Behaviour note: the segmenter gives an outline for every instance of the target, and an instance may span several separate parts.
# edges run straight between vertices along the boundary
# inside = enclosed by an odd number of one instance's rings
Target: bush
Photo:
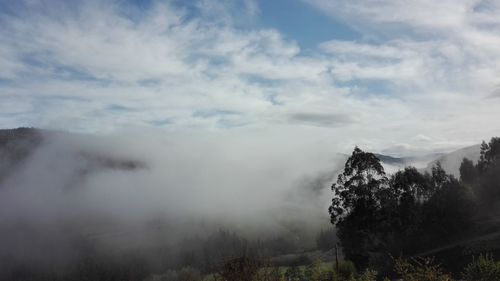
[[[473,260],[465,269],[463,274],[463,278],[467,281],[500,281],[500,263],[494,261],[490,255],[480,255],[477,259],[473,258]]]
[[[250,259],[246,257],[236,258],[227,260],[218,270],[216,277],[215,275],[216,280],[221,281],[236,281],[234,280],[243,281],[252,281],[254,277],[258,272],[260,265],[257,261]]]
[[[307,280],[314,281],[321,281],[323,272],[322,273],[321,262],[318,260],[316,260],[306,268],[305,275]]]
[[[302,270],[297,266],[292,266],[286,270],[285,275],[286,280],[291,281],[300,281],[304,279],[304,276]]]
[[[396,259],[394,268],[396,273],[405,281],[453,281],[449,275],[443,273],[439,265],[433,264],[433,259],[413,259],[412,262],[404,259]]]
[[[202,277],[199,271],[195,269],[188,267],[184,268],[179,272],[177,279],[177,281],[201,281],[202,279]]]
[[[338,273],[337,271],[337,276],[339,280],[350,280],[354,278],[356,276],[357,272],[355,265],[350,261],[341,261],[343,262],[339,262]]]
[[[377,272],[373,270],[369,269],[366,269],[361,276],[359,276],[358,280],[361,281],[375,281],[377,276]]]
[[[283,276],[279,267],[275,267],[267,266],[260,269],[253,280],[254,281],[281,281],[283,280],[282,276]],[[291,279],[286,279],[287,281]],[[296,280],[301,281],[301,279]]]

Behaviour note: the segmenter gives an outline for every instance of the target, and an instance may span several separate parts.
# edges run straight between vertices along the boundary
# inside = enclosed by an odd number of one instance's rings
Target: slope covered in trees
[[[379,160],[375,155],[356,148],[346,163],[343,173],[339,175],[337,181],[332,187],[334,195],[329,211],[332,223],[336,226],[345,256],[361,268],[372,267],[382,272],[389,272],[391,268],[391,257],[407,257],[433,255],[446,257],[453,253],[455,262],[462,262],[481,251],[496,251],[498,243],[488,248],[475,249],[467,243],[489,235],[495,237],[499,225],[497,220],[500,200],[500,138],[493,138],[490,142],[482,144],[478,164],[465,158],[460,167],[460,180],[446,173],[438,161],[431,172],[422,173],[410,166],[390,176],[386,174]]]

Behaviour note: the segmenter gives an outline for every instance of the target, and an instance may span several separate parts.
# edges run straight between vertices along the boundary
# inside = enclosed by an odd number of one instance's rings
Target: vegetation
[[[228,276],[223,273],[218,273],[212,277],[212,280],[239,280],[262,281],[279,281],[283,280],[294,281],[376,281],[378,275],[376,271],[369,268],[358,274],[352,262],[346,261],[342,261],[336,270],[332,264],[326,264],[316,261],[305,267],[290,267],[283,270],[278,267],[259,267],[258,262],[254,262],[246,261],[242,267],[241,260],[237,261],[237,266],[231,265],[231,272]],[[414,258],[409,260],[401,258],[393,260],[393,268],[397,278],[406,281],[454,281],[451,275],[443,272],[442,268],[430,258]],[[465,269],[463,275],[463,279],[467,281],[493,281],[500,280],[500,263],[495,261],[488,255],[482,255],[478,258],[473,260]],[[237,260],[232,260],[223,266],[226,267],[235,262]],[[383,280],[389,280],[387,277]]]
[[[345,165],[343,173],[339,175],[337,181],[332,187],[334,194],[329,211],[332,223],[336,226],[345,256],[361,268],[373,267],[385,274],[390,274],[392,270],[389,256],[410,257],[424,253],[454,241],[468,238],[472,235],[479,218],[486,216],[495,216],[500,197],[500,145],[500,138],[493,138],[490,143],[482,143],[480,161],[476,164],[465,158],[460,168],[461,175],[460,180],[446,173],[438,162],[431,173],[422,173],[411,166],[389,177],[385,172],[379,160],[374,154],[363,151],[356,147]],[[410,263],[398,262],[395,271],[407,270],[405,274],[414,274],[416,279],[408,275],[407,280],[424,280]],[[439,275],[437,268],[421,266],[416,268],[421,268]],[[431,280],[449,280],[445,277]]]
[[[453,281],[458,273],[449,274],[432,258],[423,253],[436,253],[435,249],[451,243],[457,243],[477,233],[477,225],[484,217],[497,215],[496,203],[500,198],[500,138],[493,138],[490,142],[482,144],[480,161],[476,164],[465,158],[460,168],[460,180],[447,174],[438,162],[431,172],[422,172],[411,166],[392,175],[386,174],[379,160],[374,154],[355,148],[351,156],[347,161],[343,172],[332,187],[334,194],[329,210],[331,221],[337,229],[322,230],[318,235],[316,241],[317,248],[327,252],[334,249],[338,242],[334,237],[338,236],[345,258],[336,265],[315,260],[305,265],[293,264],[286,266],[278,266],[268,261],[263,263],[258,255],[259,251],[247,252],[239,258],[228,259],[203,278],[218,281],[240,280],[251,281],[283,280],[292,281],[361,281],[382,280],[382,276],[410,281]],[[493,255],[479,255],[461,270],[460,277],[467,281],[500,280],[500,263],[494,260]],[[220,242],[211,241],[215,248],[224,250],[224,242],[243,248],[249,243],[227,233],[220,233]],[[273,249],[274,253],[293,251],[293,247],[279,239],[267,241],[266,249]],[[200,280],[198,275],[192,273],[190,279],[181,279],[179,273],[176,280]],[[308,263],[306,258],[302,263]]]
[[[477,259],[473,259],[472,263],[469,264],[465,269],[463,275],[463,279],[467,281],[500,281],[500,263],[494,261],[490,255],[480,255]]]

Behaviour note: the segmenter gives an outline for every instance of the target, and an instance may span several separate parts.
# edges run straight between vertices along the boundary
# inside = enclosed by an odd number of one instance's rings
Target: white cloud
[[[430,0],[413,1],[409,0],[398,1],[384,0],[355,0],[351,1],[331,0],[302,0],[323,9],[321,10],[335,17],[341,17],[347,21],[356,21],[360,24],[372,23],[383,24],[391,24],[398,28],[410,27],[425,29],[429,31],[438,31],[444,29],[449,29],[458,28],[468,20],[468,16],[481,2],[481,0],[445,0],[437,2]]]
[[[498,128],[489,121],[497,118],[498,99],[484,99],[500,85],[500,21],[494,17],[500,6],[494,1],[442,1],[436,4],[429,1],[337,1],[303,0],[357,29],[363,37],[355,41],[340,41],[334,38],[321,44],[316,51],[304,53],[297,42],[285,38],[278,30],[257,28],[240,28],[241,24],[261,14],[255,1],[245,1],[240,19],[233,14],[234,2],[198,1],[199,17],[166,2],[139,12],[121,2],[108,3],[84,2],[72,7],[63,2],[45,7],[36,3],[17,10],[18,15],[0,14],[2,36],[0,40],[0,127],[27,125],[81,131],[108,131],[134,126],[166,126],[172,130],[184,128],[211,129],[240,127],[270,130],[294,130],[299,134],[313,130],[318,139],[324,138],[350,148],[353,144],[365,144],[371,149],[380,149],[406,142],[416,135],[426,135],[431,141],[417,144],[422,149],[439,145],[432,140],[461,139],[463,143],[475,142],[498,133]],[[221,112],[235,112],[235,114],[217,116]],[[476,122],[489,123],[478,128]],[[205,115],[196,112],[214,112]]]

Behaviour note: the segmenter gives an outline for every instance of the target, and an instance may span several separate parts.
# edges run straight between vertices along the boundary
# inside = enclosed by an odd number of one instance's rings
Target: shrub
[[[257,261],[250,259],[246,257],[236,258],[227,260],[218,270],[217,274],[215,277],[216,280],[225,281],[252,281],[254,277],[257,273],[260,267],[259,263]]]
[[[465,269],[463,274],[463,278],[467,281],[500,281],[500,263],[494,261],[490,255],[480,255],[477,259],[473,258],[473,260]]]
[[[373,270],[369,269],[366,269],[361,276],[358,277],[358,281],[375,281],[377,276],[377,272]]]
[[[395,259],[395,272],[405,281],[453,281],[449,275],[443,273],[439,265],[433,264],[433,259],[413,259],[411,262],[407,260],[403,259]]]
[[[304,279],[304,276],[302,270],[297,266],[292,266],[286,270],[285,275],[286,280],[291,281],[300,281]]]
[[[260,269],[253,280],[256,281],[281,281],[283,280],[283,276],[279,267],[278,267],[267,266]],[[286,279],[287,281],[291,279]],[[300,281],[300,280],[301,279],[297,280]]]
[[[343,262],[339,262],[338,273],[337,271],[337,276],[339,280],[350,280],[354,278],[356,276],[357,272],[355,265],[350,261],[341,261]]]
[[[316,260],[306,268],[305,275],[307,280],[314,281],[321,281],[322,279],[322,273],[321,262],[318,260]]]
[[[181,270],[178,274],[177,281],[201,281],[202,279],[202,277],[199,271],[195,269],[188,267],[182,269]]]

